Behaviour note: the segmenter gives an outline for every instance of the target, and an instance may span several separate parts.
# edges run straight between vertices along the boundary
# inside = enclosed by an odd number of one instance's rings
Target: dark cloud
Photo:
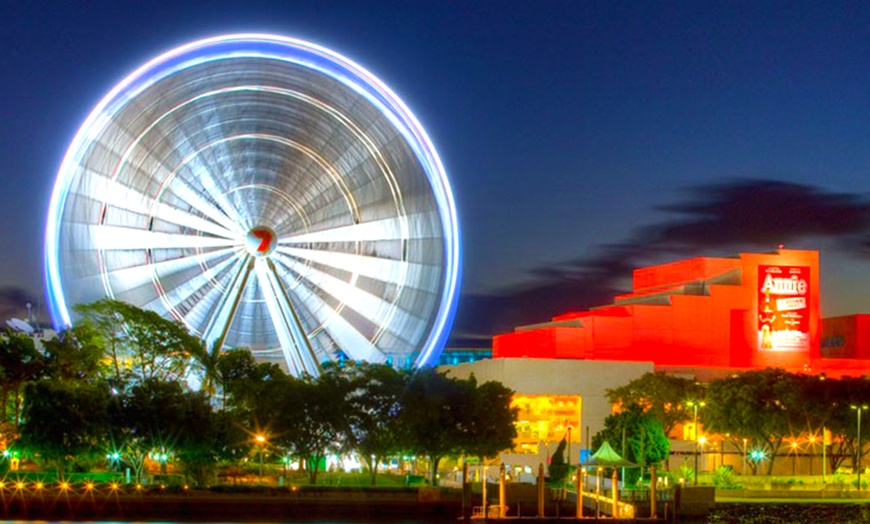
[[[594,255],[567,262],[561,265],[536,269],[537,283],[518,289],[508,289],[500,296],[463,296],[451,340],[456,343],[487,345],[492,334],[508,331],[519,325],[546,321],[558,314],[611,303],[615,295],[628,290],[633,268],[686,256],[711,256],[736,253],[748,249],[774,250],[779,244],[787,245],[813,238],[835,240],[844,251],[863,256],[870,254],[870,201],[863,195],[830,192],[819,187],[768,180],[736,180],[726,183],[688,189],[684,200],[661,209],[676,214],[672,221],[638,229],[627,243],[601,246]]]
[[[686,215],[690,218],[653,228],[649,232],[654,243],[680,250],[737,245],[769,246],[778,243],[786,243],[812,236],[835,237],[847,244],[867,234],[870,224],[870,203],[865,196],[829,192],[817,187],[776,181],[750,180],[708,187],[701,187],[689,191],[690,200],[663,209]]]

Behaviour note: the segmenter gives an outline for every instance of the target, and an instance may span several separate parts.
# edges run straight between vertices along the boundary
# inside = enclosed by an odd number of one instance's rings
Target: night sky
[[[277,1],[39,2],[0,0],[0,246],[0,297],[15,307],[0,308],[0,314],[22,314],[24,301],[42,302],[42,243],[45,212],[59,163],[79,124],[108,90],[137,66],[174,46],[204,37],[236,32],[266,32],[308,39],[346,55],[379,76],[418,116],[438,149],[452,182],[463,230],[465,273],[453,343],[462,343],[522,324],[544,321],[554,314],[604,303],[628,287],[631,268],[693,256],[733,255],[744,249],[771,251],[778,246],[821,249],[823,317],[870,310],[870,3],[766,2],[401,1],[309,2]]]

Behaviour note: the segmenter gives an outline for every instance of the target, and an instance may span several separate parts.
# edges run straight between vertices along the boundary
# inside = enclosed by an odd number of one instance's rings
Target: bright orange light
[[[38,482],[35,484],[35,488],[38,490],[41,490],[44,486],[43,482]]]
[[[16,483],[16,488],[20,490],[21,490],[25,487],[25,483],[20,481]]]
[[[94,486],[95,485],[91,482],[87,482],[85,486],[88,491],[93,490]]]
[[[797,442],[792,442],[791,445],[792,449],[798,448],[796,447],[798,446]]]
[[[114,491],[118,489],[119,487],[119,485],[118,484],[113,482],[110,485],[111,490]]]
[[[59,488],[60,486],[61,491],[67,491],[69,488],[70,487],[68,483],[66,482],[61,482]]]
[[[266,442],[266,439],[264,435],[258,434],[257,436],[256,434],[255,440],[260,443],[262,443]]]

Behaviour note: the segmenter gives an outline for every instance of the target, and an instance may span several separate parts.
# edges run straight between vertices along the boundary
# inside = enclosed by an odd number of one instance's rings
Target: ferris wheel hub
[[[278,244],[278,240],[277,236],[273,230],[266,226],[256,226],[249,231],[246,236],[245,246],[247,251],[251,256],[258,257],[267,257],[272,253]]]

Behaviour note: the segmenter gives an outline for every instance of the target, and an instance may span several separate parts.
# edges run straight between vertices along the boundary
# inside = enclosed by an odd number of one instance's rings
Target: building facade
[[[516,358],[520,357],[620,361],[652,361],[657,369],[690,373],[776,367],[792,371],[838,375],[870,372],[870,317],[859,315],[822,321],[820,315],[819,252],[781,249],[772,253],[744,253],[732,258],[701,257],[634,270],[632,291],[616,297],[611,305],[560,315],[545,323],[518,327],[513,332],[497,335],[493,342],[493,358]],[[823,330],[826,346],[821,344]]]

